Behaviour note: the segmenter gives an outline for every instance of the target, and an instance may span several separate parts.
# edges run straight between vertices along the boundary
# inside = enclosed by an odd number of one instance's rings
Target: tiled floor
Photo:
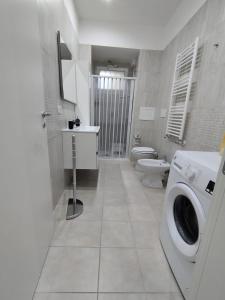
[[[117,161],[103,160],[100,164],[100,169],[97,188],[81,188],[78,193],[79,197],[84,203],[84,214],[77,219],[65,222],[66,202],[71,191],[65,192],[65,202],[58,204],[58,223],[53,241],[36,291],[35,300],[173,300],[178,300],[182,299],[163,253],[159,240],[159,224],[164,194],[164,190],[154,190],[143,187],[139,180],[138,176],[128,161]]]

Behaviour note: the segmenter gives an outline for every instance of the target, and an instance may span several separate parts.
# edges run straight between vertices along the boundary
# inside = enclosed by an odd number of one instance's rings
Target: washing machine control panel
[[[182,180],[193,188],[195,188],[195,192],[201,193],[205,197],[206,195],[208,200],[213,194],[215,184],[216,180],[217,172],[207,165],[207,163],[203,164],[201,162],[201,156],[199,160],[195,159],[192,159],[187,151],[188,155],[187,156],[181,151],[177,151],[173,158],[171,166],[180,176],[180,180]]]
[[[174,156],[173,161],[173,166],[177,171],[178,172],[186,179],[190,182],[192,182],[197,178],[198,174],[199,173],[197,169],[192,166],[189,162],[183,160],[178,156]]]
[[[184,172],[184,176],[191,182],[193,182],[195,178],[196,178],[198,173],[197,169],[194,168],[190,165],[189,165],[185,168]]]

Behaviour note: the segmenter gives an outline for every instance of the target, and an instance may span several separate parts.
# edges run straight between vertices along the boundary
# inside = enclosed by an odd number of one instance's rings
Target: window
[[[124,71],[115,71],[111,70],[107,71],[103,70],[101,71],[100,72],[100,76],[104,76],[117,77],[124,77],[125,75]]]
[[[125,72],[123,71],[104,70],[100,71],[100,76],[102,76],[102,78],[99,78],[98,87],[98,88],[103,89],[112,89],[116,90],[123,89],[124,87],[124,80],[118,79],[120,78],[124,78],[125,76]],[[116,78],[113,78],[114,77]]]

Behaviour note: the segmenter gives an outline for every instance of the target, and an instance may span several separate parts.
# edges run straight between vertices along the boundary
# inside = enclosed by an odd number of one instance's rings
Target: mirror
[[[58,58],[59,74],[60,92],[61,98],[66,101],[73,102],[71,103],[76,103],[76,66],[74,60],[72,59],[72,55],[68,47],[61,37],[60,31],[57,31],[57,40]]]

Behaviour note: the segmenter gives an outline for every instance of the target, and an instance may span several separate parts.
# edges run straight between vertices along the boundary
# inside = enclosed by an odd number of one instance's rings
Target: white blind
[[[190,99],[193,76],[197,57],[198,49],[199,38],[197,37],[194,42],[178,54],[177,55],[174,73],[174,77],[173,82],[171,94],[170,104],[167,123],[166,134],[168,138],[172,138],[180,142],[183,142],[186,119],[188,110],[188,106]]]

